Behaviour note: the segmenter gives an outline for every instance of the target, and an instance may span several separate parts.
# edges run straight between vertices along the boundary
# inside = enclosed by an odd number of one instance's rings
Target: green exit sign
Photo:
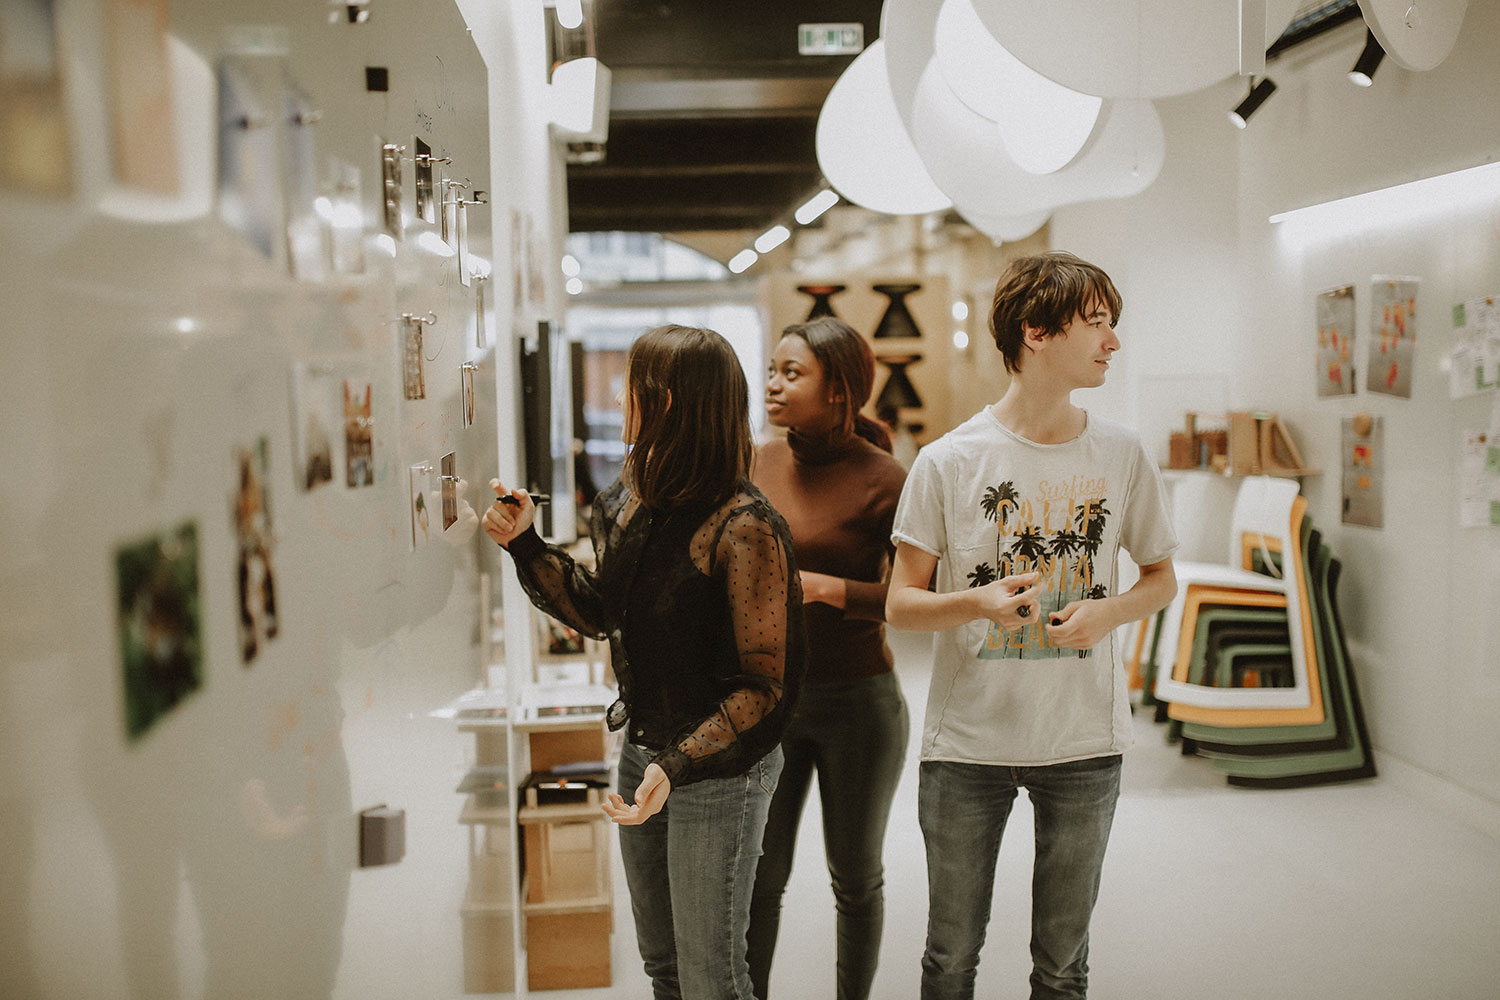
[[[838,55],[857,54],[864,49],[863,23],[849,23],[831,23],[799,24],[798,29],[798,46],[800,55]]]

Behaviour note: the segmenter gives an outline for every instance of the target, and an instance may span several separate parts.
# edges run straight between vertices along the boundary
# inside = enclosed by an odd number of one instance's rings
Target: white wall
[[[1349,24],[1269,64],[1279,88],[1240,133],[1224,117],[1245,91],[1239,79],[1158,104],[1166,129],[1167,163],[1155,185],[1134,199],[1069,207],[1052,218],[1052,244],[1095,259],[1115,276],[1124,294],[1124,386],[1107,406],[1135,422],[1164,461],[1167,431],[1179,427],[1184,410],[1271,409],[1287,420],[1307,462],[1322,472],[1303,481],[1311,516],[1345,569],[1338,597],[1373,742],[1396,771],[1439,777],[1445,795],[1465,802],[1492,825],[1500,808],[1500,530],[1458,528],[1457,461],[1460,429],[1488,425],[1492,398],[1450,401],[1441,361],[1451,343],[1449,307],[1471,296],[1500,292],[1500,190],[1463,210],[1439,207],[1397,223],[1375,217],[1317,231],[1267,223],[1272,213],[1500,159],[1500,9],[1494,3],[1470,3],[1463,36],[1442,66],[1424,73],[1407,72],[1387,57],[1370,89],[1356,88],[1344,78],[1364,43],[1362,25]],[[1320,289],[1355,284],[1360,354],[1369,340],[1369,279],[1385,274],[1420,276],[1417,372],[1410,400],[1365,392],[1347,398],[1318,400],[1313,377],[1314,298]],[[1383,529],[1340,524],[1340,421],[1362,410],[1384,417],[1387,467]]]

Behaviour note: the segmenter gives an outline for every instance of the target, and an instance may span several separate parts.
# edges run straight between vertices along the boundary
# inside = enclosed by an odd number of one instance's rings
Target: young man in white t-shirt
[[[908,477],[894,521],[895,558],[887,602],[888,624],[901,629],[936,631],[934,667],[920,748],[919,813],[929,872],[929,923],[920,994],[924,1000],[971,998],[991,905],[1000,838],[1019,788],[1026,788],[1035,813],[1036,846],[1032,892],[1031,1000],[1086,997],[1088,929],[1119,789],[1121,753],[1132,743],[1127,685],[1114,630],[1163,608],[1177,591],[1171,556],[1176,546],[1159,473],[1134,432],[1072,404],[1072,391],[1103,384],[1117,340],[1121,298],[1105,271],[1066,252],[1014,260],[997,283],[989,326],[1013,380],[1002,398],[920,451]],[[1138,583],[1116,594],[1116,556],[1122,546],[1140,567]]]

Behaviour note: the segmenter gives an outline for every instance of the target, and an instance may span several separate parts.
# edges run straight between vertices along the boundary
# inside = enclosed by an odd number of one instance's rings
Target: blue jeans
[[[973,998],[977,968],[993,898],[995,872],[1001,837],[1019,788],[1026,787],[1034,810],[1036,851],[1032,883],[1031,1000],[1086,997],[1089,926],[1120,786],[1121,757],[1112,755],[1046,766],[1020,767],[929,761],[920,763],[918,814],[926,846],[930,896],[927,945],[922,961],[922,1000],[949,1000]]]
[[[769,805],[783,762],[779,746],[742,776],[706,780],[672,789],[662,810],[641,826],[620,827],[620,843],[641,956],[656,1000],[752,1000],[753,994],[745,954],[751,895]],[[618,778],[620,794],[631,803],[649,759],[641,749],[627,743],[622,750]]]
[[[771,807],[752,902],[748,958],[758,1000],[767,1000],[771,965],[780,924],[782,899],[792,868],[798,828],[813,776],[816,770],[824,841],[837,917],[837,1000],[863,1000],[869,996],[879,957],[884,918],[883,845],[889,813],[905,757],[909,715],[894,672],[850,682],[805,685],[782,742],[786,763]]]

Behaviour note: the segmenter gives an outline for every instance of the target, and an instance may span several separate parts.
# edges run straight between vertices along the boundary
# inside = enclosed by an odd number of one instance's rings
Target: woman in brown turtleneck
[[[837,910],[837,998],[851,1000],[868,997],[878,958],[883,922],[883,838],[907,743],[908,716],[884,637],[884,612],[893,518],[906,473],[890,453],[890,436],[883,426],[860,414],[874,383],[874,357],[869,344],[835,316],[787,326],[773,356],[766,397],[769,422],[788,429],[787,438],[766,444],[758,451],[751,478],[790,526],[804,597],[808,640],[806,673],[801,695],[782,740],[786,764],[772,801],[752,901],[748,959],[757,998],[767,1000],[771,964],[780,920],[781,900],[791,869],[798,825],[814,771],[817,775],[827,859]]]

